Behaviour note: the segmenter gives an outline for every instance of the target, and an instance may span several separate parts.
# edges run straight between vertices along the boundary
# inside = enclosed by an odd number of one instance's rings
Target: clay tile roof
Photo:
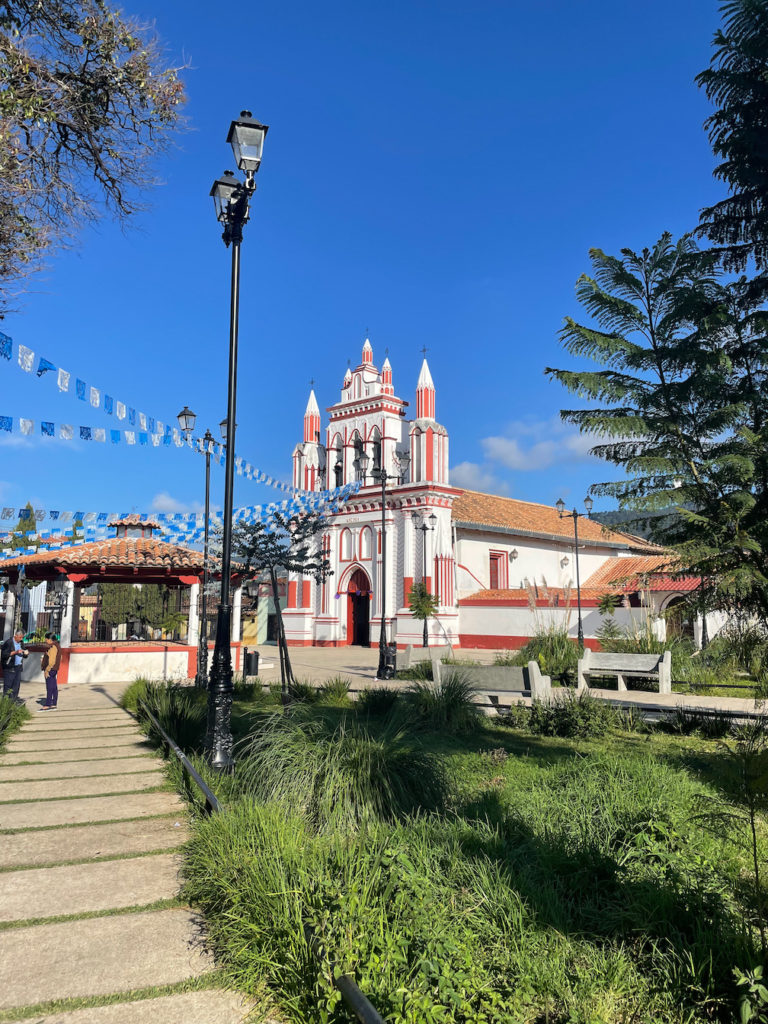
[[[676,575],[680,568],[679,563],[672,554],[645,556],[612,559],[602,566],[585,581],[585,587],[608,589],[618,591],[630,592],[647,587],[652,591],[673,591],[688,592],[697,588],[701,578],[694,576],[682,576]]]
[[[203,553],[198,551],[171,544],[151,538],[113,538],[106,540],[74,545],[60,549],[27,554],[0,562],[0,568],[49,564],[65,568],[109,566],[119,568],[140,568],[203,571]]]
[[[144,519],[141,514],[133,513],[123,517],[112,520],[108,525],[113,527],[120,526],[142,526],[160,529],[162,525],[157,521],[150,518]]]
[[[529,604],[531,600],[535,599],[537,606],[566,606],[569,602],[574,605],[576,601],[576,588],[572,587],[568,590],[561,588],[540,586],[530,591],[526,588],[502,589],[486,589],[478,591],[460,599],[460,604],[485,603],[493,601],[500,602],[513,602],[523,604]],[[604,592],[604,588],[588,588],[582,585],[581,590],[582,601],[599,601]]]
[[[468,490],[463,490],[452,505],[452,517],[455,521],[480,526],[499,527],[527,534],[562,537],[571,540],[574,532],[573,520],[566,516],[561,519],[555,507]],[[628,546],[634,550],[659,552],[661,549],[641,539],[609,529],[596,521],[584,517],[579,520],[579,538],[608,545]]]

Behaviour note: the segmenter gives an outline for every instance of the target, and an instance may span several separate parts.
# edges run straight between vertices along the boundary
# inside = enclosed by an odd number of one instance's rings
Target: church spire
[[[426,358],[424,358],[417,384],[416,409],[416,419],[435,419],[435,388]]]
[[[313,388],[310,393],[304,416],[304,434],[303,438],[304,442],[317,443],[320,433],[320,412]]]
[[[392,368],[388,357],[386,357],[382,369],[381,377],[382,389],[385,394],[394,394],[392,379]]]
[[[362,365],[371,365],[373,362],[373,354],[371,345],[369,339],[366,337],[362,351]]]

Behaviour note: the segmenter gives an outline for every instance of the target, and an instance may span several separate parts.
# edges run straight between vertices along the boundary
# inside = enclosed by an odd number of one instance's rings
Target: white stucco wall
[[[575,599],[571,608],[538,608],[534,611],[528,607],[465,605],[460,608],[460,632],[463,647],[473,647],[472,637],[478,637],[477,646],[489,646],[503,648],[505,639],[510,641],[529,638],[542,628],[567,626],[568,636],[576,639],[578,634],[578,619]],[[619,627],[642,628],[647,614],[644,609],[638,608],[629,609],[619,608],[614,615],[614,620]],[[583,629],[585,638],[594,638],[602,623],[602,617],[597,607],[589,607],[582,610]],[[488,638],[496,638],[498,643],[492,641]]]

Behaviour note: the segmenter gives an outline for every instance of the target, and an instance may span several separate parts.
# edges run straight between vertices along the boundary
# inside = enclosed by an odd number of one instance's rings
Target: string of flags
[[[55,376],[59,391],[71,394],[94,409],[100,409],[120,422],[119,428],[105,428],[64,423],[57,424],[51,421],[0,415],[0,432],[19,433],[23,436],[38,436],[69,441],[77,439],[88,442],[133,445],[148,447],[187,447],[201,454],[212,454],[222,466],[225,461],[225,444],[213,441],[206,443],[201,439],[187,439],[179,429],[143,412],[79,378],[23,345],[18,343],[16,363],[21,370],[41,378],[49,374]],[[297,489],[254,467],[248,460],[236,455],[235,466],[237,475],[294,495],[316,493]],[[0,331],[0,357],[13,364],[14,340]]]
[[[20,524],[34,516],[36,528],[26,531],[0,530],[0,544],[11,536],[24,537],[30,544],[12,550],[0,551],[0,561],[42,551],[56,550],[113,538],[110,525],[113,520],[125,518],[129,513],[86,512],[4,507],[0,512],[0,519],[7,521],[18,517]],[[233,521],[251,523],[262,522],[269,528],[274,525],[274,514],[279,513],[288,517],[298,513],[316,511],[322,515],[333,514],[359,488],[352,483],[334,492],[318,492],[264,505],[246,506],[233,511]],[[140,522],[156,521],[163,525],[162,540],[169,543],[189,545],[201,544],[204,540],[205,516],[201,513],[141,513]],[[223,524],[223,512],[210,514],[209,524],[215,529]],[[76,538],[62,536],[62,530],[71,527],[76,534]],[[42,529],[39,524],[47,521],[55,525]]]

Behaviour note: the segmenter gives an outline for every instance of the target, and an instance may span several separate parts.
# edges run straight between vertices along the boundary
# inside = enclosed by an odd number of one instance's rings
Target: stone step
[[[94,730],[99,729],[110,732],[115,729],[132,727],[136,728],[135,721],[125,716],[117,716],[104,719],[90,720],[81,716],[72,719],[64,720],[57,709],[53,712],[39,712],[32,720],[25,723],[22,731],[27,734],[40,732],[69,734],[81,730]]]
[[[16,928],[2,934],[3,955],[0,959],[0,1010],[25,1007],[52,1000],[90,997],[172,984],[202,975],[213,969],[213,961],[202,945],[200,919],[188,909],[167,909]]]
[[[16,751],[0,755],[0,766],[33,763],[80,762],[106,759],[112,755],[114,748],[110,745],[93,746],[71,750],[60,750],[48,749],[37,751]],[[154,751],[153,747],[146,741],[137,738],[136,742],[131,746],[120,746],[119,753],[120,758],[145,755]]]
[[[146,772],[131,774],[98,776],[62,781],[57,780],[5,782],[0,775],[0,804],[12,801],[38,801],[79,796],[97,796],[110,793],[121,793],[136,792],[162,786],[165,780],[164,772],[159,767],[153,772]]]
[[[0,829],[43,828],[49,826],[92,823],[113,820],[123,820],[181,813],[186,805],[178,795],[168,792],[40,801],[20,804],[0,804]]]
[[[180,861],[177,854],[155,854],[133,858],[84,864],[34,868],[0,873],[0,921],[9,922],[151,905],[155,902],[174,898],[179,890],[178,872]]]
[[[75,729],[50,730],[31,728],[22,728],[8,744],[8,750],[17,745],[27,744],[41,749],[50,747],[53,749],[63,742],[73,748],[76,748],[76,741],[84,740],[90,742],[101,738],[102,742],[120,741],[124,739],[136,739],[140,734],[135,725],[129,724],[106,728],[99,725]]]
[[[0,762],[0,783],[49,779],[68,779],[101,775],[115,775],[144,772],[154,772],[163,764],[157,757],[121,757],[113,759],[78,761],[71,762],[28,765],[7,765]]]
[[[12,751],[14,753],[0,754],[0,765],[37,764],[42,764],[54,761],[102,761],[113,754],[113,746],[100,744],[91,746],[77,746],[74,751]],[[142,754],[150,754],[155,752],[155,747],[144,739],[137,738],[133,746],[125,746],[121,745],[119,757],[124,758],[137,757]]]
[[[185,817],[157,818],[75,826],[64,829],[37,830],[1,836],[0,841],[0,868],[41,866],[59,862],[101,858],[105,859],[123,854],[146,853],[180,846],[189,835]]]
[[[241,1024],[249,1012],[250,1006],[239,994],[216,989],[202,990],[84,1009],[35,1017],[34,1024]],[[262,1024],[277,1024],[270,1021],[263,1021]]]
[[[6,750],[11,753],[35,751],[71,750],[88,749],[97,741],[103,746],[107,741],[110,747],[117,747],[134,744],[140,735],[135,728],[119,730],[120,735],[110,735],[108,742],[100,730],[94,730],[88,736],[48,739],[42,736],[25,735],[21,732],[17,733],[7,741]]]

